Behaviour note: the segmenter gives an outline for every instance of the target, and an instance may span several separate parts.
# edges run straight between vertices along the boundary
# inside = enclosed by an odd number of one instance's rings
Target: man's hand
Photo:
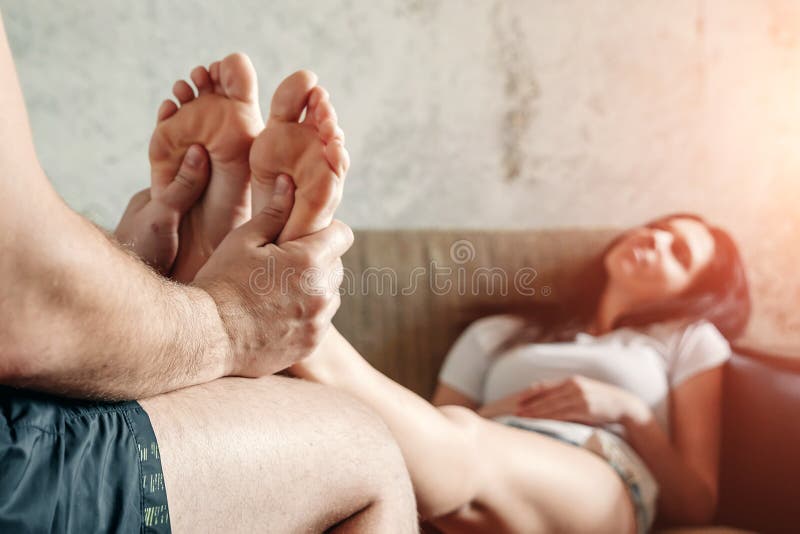
[[[285,174],[277,181],[271,203],[247,223],[229,234],[198,273],[193,284],[205,290],[215,301],[230,339],[233,358],[228,374],[244,376],[261,376],[275,373],[310,354],[320,341],[340,303],[338,288],[341,282],[341,257],[353,243],[352,231],[341,222],[335,221],[327,228],[314,234],[278,245],[272,244],[285,225],[293,204],[293,183]]]
[[[170,273],[179,249],[179,231],[181,220],[203,194],[208,183],[210,172],[208,156],[204,148],[199,145],[194,145],[189,148],[176,177],[165,187],[153,193],[150,188],[140,191],[132,197],[114,233],[117,240],[124,246],[132,250],[147,263],[165,275]]]

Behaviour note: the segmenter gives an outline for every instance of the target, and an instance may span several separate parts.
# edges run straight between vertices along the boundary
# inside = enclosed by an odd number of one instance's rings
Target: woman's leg
[[[451,411],[451,418],[456,415],[475,427],[474,432],[480,455],[475,461],[485,463],[485,476],[473,500],[455,512],[433,520],[433,524],[447,532],[595,532],[622,533],[635,531],[634,511],[625,486],[617,474],[604,460],[589,452],[536,433],[505,426],[482,418],[470,410],[459,407],[443,407],[443,411]]]
[[[624,532],[633,530],[633,511],[624,486],[612,468],[601,459],[586,451],[537,434],[504,426],[482,418],[472,411],[461,407],[435,407],[372,368],[337,331],[332,330],[314,355],[291,369],[296,375],[342,389],[369,405],[384,419],[400,446],[413,483],[420,514],[445,530],[469,531],[556,531],[560,530],[606,532]]]

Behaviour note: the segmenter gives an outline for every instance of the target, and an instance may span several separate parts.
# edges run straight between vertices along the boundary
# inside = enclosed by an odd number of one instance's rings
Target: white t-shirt
[[[580,332],[572,342],[523,344],[500,354],[494,354],[497,348],[523,324],[523,319],[508,314],[481,318],[467,328],[451,349],[439,374],[439,380],[481,405],[486,404],[518,392],[537,382],[565,379],[573,375],[580,375],[621,387],[636,395],[648,404],[662,428],[669,433],[669,392],[690,377],[724,363],[732,353],[727,341],[711,323],[702,320],[691,324],[661,323],[639,329],[621,328],[599,337]]]

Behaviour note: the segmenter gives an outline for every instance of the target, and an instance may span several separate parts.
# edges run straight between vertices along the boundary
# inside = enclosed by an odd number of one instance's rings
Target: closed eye
[[[691,267],[691,252],[688,246],[682,237],[675,236],[671,247],[673,254],[679,263],[687,270]]]

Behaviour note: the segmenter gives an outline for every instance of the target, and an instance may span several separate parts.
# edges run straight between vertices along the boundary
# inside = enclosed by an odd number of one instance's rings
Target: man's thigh
[[[159,445],[172,525],[176,532],[227,531],[267,531],[272,532],[321,531],[363,509],[380,495],[386,469],[396,469],[399,452],[387,429],[375,415],[350,397],[326,387],[290,378],[266,377],[259,379],[228,378],[139,401],[150,417]]]

